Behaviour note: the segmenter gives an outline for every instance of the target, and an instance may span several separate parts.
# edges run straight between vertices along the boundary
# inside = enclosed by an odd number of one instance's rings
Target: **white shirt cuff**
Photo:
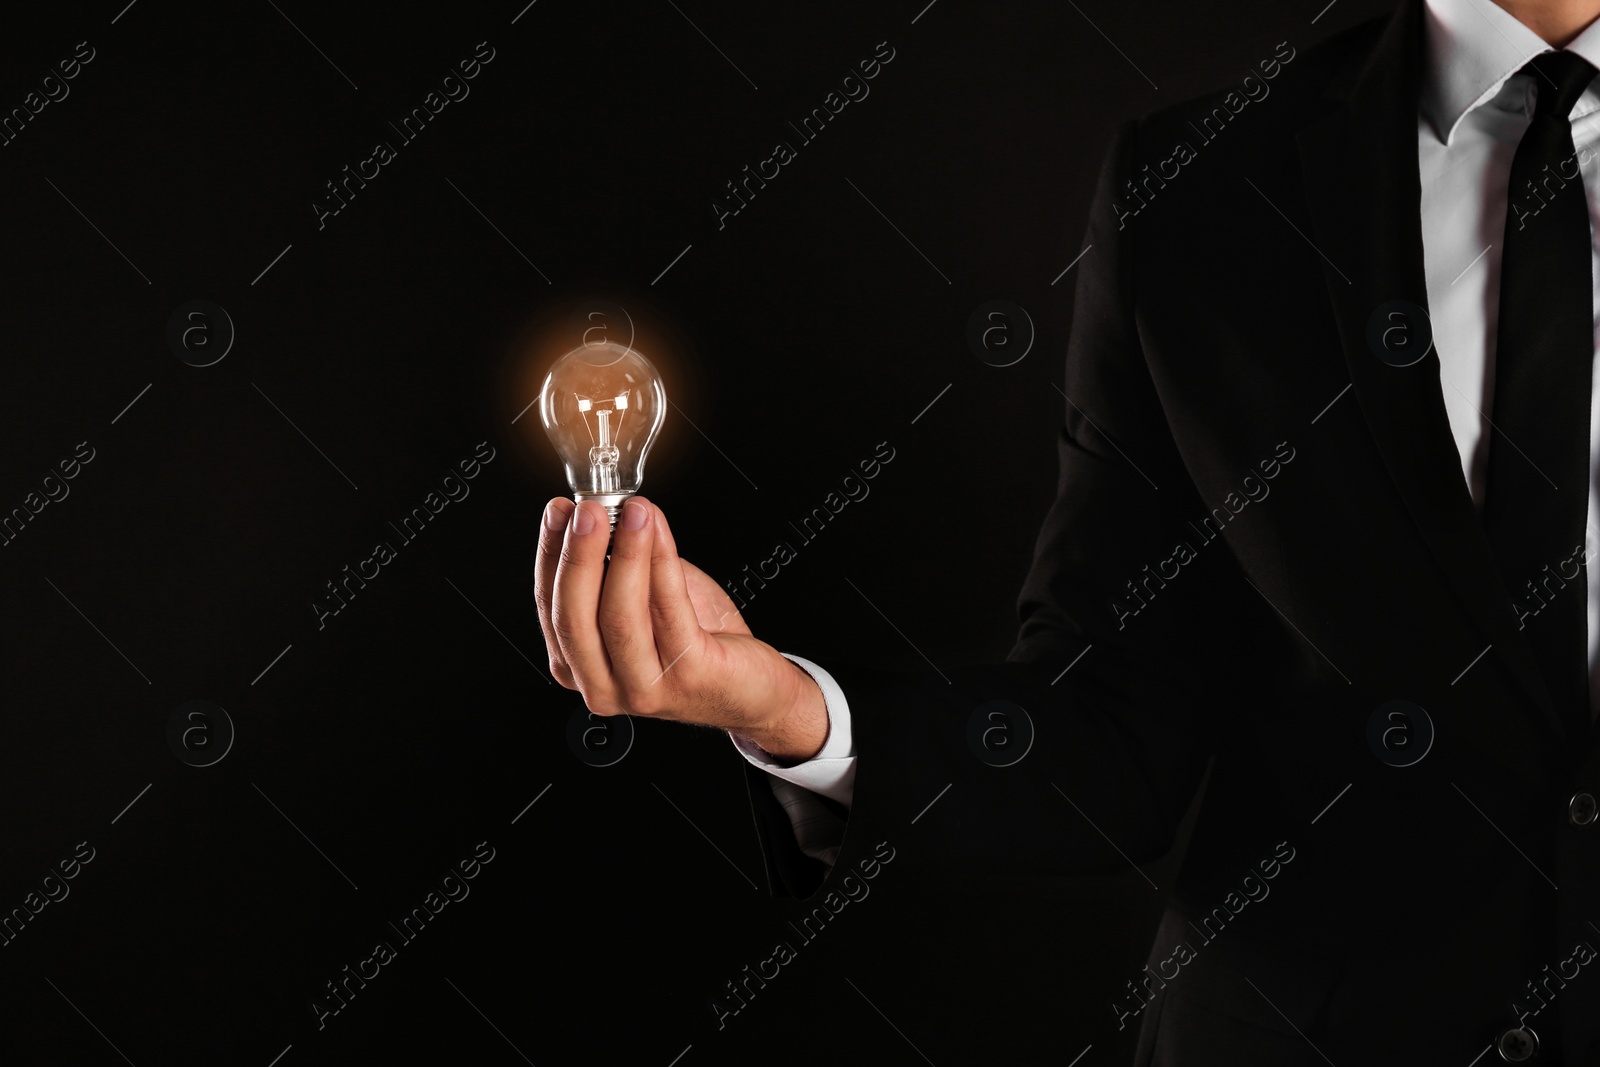
[[[785,657],[807,672],[817,683],[822,693],[829,722],[829,731],[822,748],[812,759],[792,766],[779,766],[768,753],[746,739],[730,734],[733,744],[746,760],[775,777],[831,799],[848,808],[852,805],[856,758],[848,705],[844,693],[832,676],[820,666],[800,657],[784,653]]]

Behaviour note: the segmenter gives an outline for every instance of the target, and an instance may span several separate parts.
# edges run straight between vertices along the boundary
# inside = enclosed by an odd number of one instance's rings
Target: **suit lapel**
[[[1399,368],[1381,360],[1368,341],[1369,327],[1381,305],[1402,300],[1427,310],[1427,298],[1419,209],[1420,187],[1417,148],[1417,105],[1423,59],[1423,3],[1407,0],[1390,21],[1364,69],[1329,92],[1335,99],[1331,111],[1297,135],[1315,243],[1333,263],[1324,270],[1352,380],[1352,388],[1377,446],[1413,518],[1494,655],[1503,661],[1558,736],[1566,736],[1529,646],[1517,630],[1507,582],[1502,579],[1466,484],[1442,397],[1439,358],[1432,352],[1415,364]],[[1477,650],[1463,650],[1463,668]]]

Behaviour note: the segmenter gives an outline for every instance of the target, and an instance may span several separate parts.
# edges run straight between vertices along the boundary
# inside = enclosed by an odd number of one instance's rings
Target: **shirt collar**
[[[1492,0],[1426,0],[1425,32],[1427,68],[1420,99],[1420,112],[1440,141],[1448,145],[1464,115],[1496,96],[1506,81],[1534,56],[1553,50],[1545,41]],[[1588,26],[1566,49],[1578,54],[1600,69],[1600,19]]]

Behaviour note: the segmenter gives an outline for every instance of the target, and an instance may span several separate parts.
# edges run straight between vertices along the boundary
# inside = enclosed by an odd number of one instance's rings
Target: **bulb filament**
[[[619,490],[618,465],[621,453],[614,441],[620,430],[628,405],[628,395],[626,391],[600,403],[609,403],[611,407],[598,407],[593,399],[576,394],[580,413],[594,413],[596,425],[590,432],[593,444],[589,452],[591,481],[595,493],[611,493]],[[611,427],[610,417],[614,412],[618,413],[616,428]]]

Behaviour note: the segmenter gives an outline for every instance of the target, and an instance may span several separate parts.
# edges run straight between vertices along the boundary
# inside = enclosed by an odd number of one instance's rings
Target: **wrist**
[[[807,671],[785,658],[780,687],[781,696],[777,703],[778,711],[755,728],[738,731],[781,765],[793,765],[813,758],[821,751],[829,736],[830,725],[826,704],[819,686]]]

